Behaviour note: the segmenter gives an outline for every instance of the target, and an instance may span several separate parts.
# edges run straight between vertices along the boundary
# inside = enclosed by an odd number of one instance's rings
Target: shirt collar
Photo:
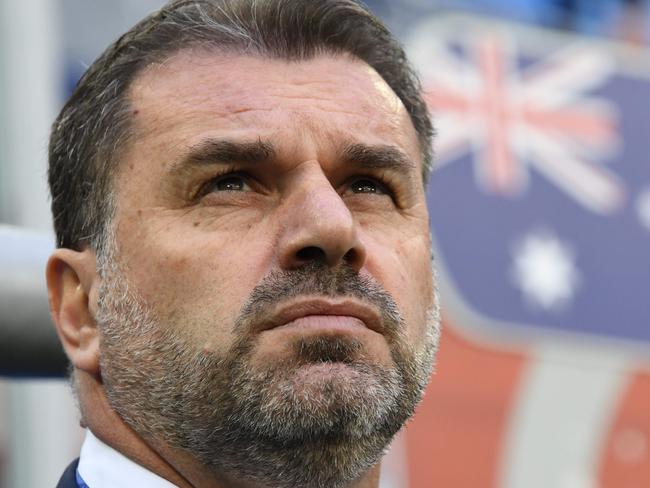
[[[177,488],[173,484],[134,462],[104,443],[87,430],[84,442],[81,449],[78,470],[79,475],[90,488],[125,488],[135,486],[139,488]]]

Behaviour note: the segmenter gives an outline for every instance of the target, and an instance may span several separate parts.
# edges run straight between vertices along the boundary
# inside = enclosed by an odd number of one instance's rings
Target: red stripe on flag
[[[479,49],[479,66],[483,74],[484,87],[482,104],[484,108],[484,113],[487,132],[486,142],[488,157],[487,172],[489,184],[497,193],[506,194],[514,193],[517,188],[514,175],[515,165],[514,156],[510,147],[509,134],[511,130],[511,108],[509,104],[509,94],[505,92],[506,88],[506,82],[505,78],[506,68],[504,64],[505,56],[501,49],[501,44],[495,39],[486,39]]]
[[[521,373],[526,361],[524,355],[519,353],[502,352],[468,340],[455,332],[453,326],[445,323],[437,369],[414,421],[408,425],[405,435],[408,455],[410,488],[429,488],[434,486],[460,488],[480,488],[495,487],[499,476],[500,458],[513,402],[521,380]]]
[[[538,109],[525,105],[522,109],[522,119],[531,126],[548,132],[555,133],[588,141],[594,138],[605,140],[611,144],[615,142],[617,134],[616,129],[616,122],[609,116],[601,115],[575,109],[573,110],[565,108],[553,111]]]
[[[611,426],[603,452],[599,477],[601,481],[600,488],[623,488],[650,487],[650,374],[644,373],[638,373],[632,377],[630,385],[621,400],[616,418]]]

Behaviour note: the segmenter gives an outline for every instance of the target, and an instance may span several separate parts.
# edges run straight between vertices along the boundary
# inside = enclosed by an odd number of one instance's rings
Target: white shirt
[[[89,488],[128,488],[132,487],[143,488],[177,488],[173,484],[134,462],[104,443],[87,430],[84,442],[81,449],[78,472]]]

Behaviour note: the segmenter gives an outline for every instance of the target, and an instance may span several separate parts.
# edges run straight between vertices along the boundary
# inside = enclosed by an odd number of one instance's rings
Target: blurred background
[[[650,8],[644,0],[367,0],[368,5],[390,25],[404,43],[421,74],[438,133],[435,149],[437,165],[428,193],[434,242],[439,266],[445,326],[437,373],[414,421],[397,438],[385,464],[382,488],[486,488],[638,488],[650,486],[650,164],[647,156],[650,103]],[[42,267],[53,245],[46,178],[46,155],[49,127],[80,75],[112,40],[163,2],[155,0],[0,0],[0,451],[0,488],[54,486],[65,466],[76,457],[83,436],[67,384],[62,377],[65,365],[48,320]]]

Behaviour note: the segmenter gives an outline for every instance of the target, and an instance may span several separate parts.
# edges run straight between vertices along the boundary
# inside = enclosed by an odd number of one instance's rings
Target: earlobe
[[[95,307],[93,302],[96,298],[96,290],[99,284],[99,277],[96,271],[96,262],[94,253],[90,250],[78,251],[67,249],[57,249],[50,258],[47,265],[46,273],[50,311],[59,336],[67,355],[74,367],[95,375],[99,374],[99,336],[94,316]]]

